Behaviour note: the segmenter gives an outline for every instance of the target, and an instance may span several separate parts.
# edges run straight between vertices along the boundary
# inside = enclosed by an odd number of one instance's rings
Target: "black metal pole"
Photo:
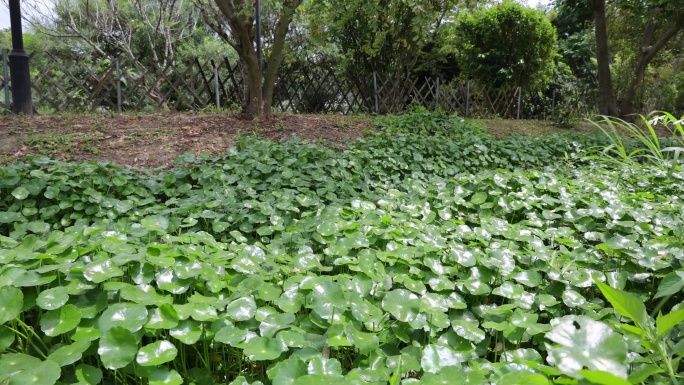
[[[261,33],[260,10],[260,0],[256,0],[255,8],[256,28],[256,44],[257,56],[259,64],[259,69],[262,70],[262,58],[261,37]]]
[[[9,62],[13,103],[12,111],[16,114],[22,113],[26,115],[32,114],[31,85],[29,65],[29,58],[23,47],[23,35],[21,21],[20,0],[9,0],[9,6],[13,49],[9,54]]]

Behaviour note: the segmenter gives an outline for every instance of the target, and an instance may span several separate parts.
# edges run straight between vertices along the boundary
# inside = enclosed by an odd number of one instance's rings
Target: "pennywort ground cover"
[[[142,171],[95,163],[70,164],[38,159],[0,169],[0,383],[15,384],[427,384],[449,384],[456,378],[468,384],[669,384],[682,381],[684,258],[684,172],[647,165],[637,167],[591,162],[580,155],[599,138],[512,139],[500,143],[444,119],[456,130],[426,134],[395,127],[343,150],[298,143],[273,143],[247,138],[220,159],[182,157],[174,169]]]

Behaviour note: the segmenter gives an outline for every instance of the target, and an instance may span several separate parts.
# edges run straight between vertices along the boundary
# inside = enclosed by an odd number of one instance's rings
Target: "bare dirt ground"
[[[265,139],[280,141],[296,137],[303,141],[318,142],[325,144],[345,144],[372,133],[375,129],[371,117],[332,115],[295,115],[278,113],[263,121],[247,121],[238,119],[236,114],[228,112],[210,113],[170,113],[74,114],[31,116],[0,115],[0,165],[20,161],[28,155],[43,155],[55,159],[69,161],[108,161],[127,166],[149,168],[171,166],[177,157],[185,153],[199,154],[205,152],[215,155],[223,154],[242,135],[256,135]],[[589,123],[581,123],[571,130],[556,128],[550,121],[489,119],[478,121],[494,136],[522,135],[543,136],[571,131],[577,134],[585,134],[593,130]]]
[[[264,121],[244,121],[229,113],[143,113],[137,114],[81,114],[30,116],[0,116],[0,164],[16,162],[28,155],[44,155],[54,159],[70,161],[82,161],[86,160],[107,161],[130,166],[148,168],[172,165],[176,158],[185,153],[198,154],[204,152],[216,155],[224,153],[242,135],[256,135],[262,138],[278,141],[296,137],[303,141],[344,144],[370,133],[373,129],[371,118],[327,115],[302,115],[276,114]]]

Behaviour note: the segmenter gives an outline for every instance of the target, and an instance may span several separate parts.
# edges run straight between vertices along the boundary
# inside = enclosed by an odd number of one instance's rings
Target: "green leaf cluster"
[[[551,78],[555,67],[554,63],[556,34],[555,28],[542,12],[524,6],[516,2],[503,2],[498,5],[481,9],[473,13],[462,13],[453,27],[451,36],[458,63],[465,75],[481,83],[496,86],[519,86],[527,89],[536,90],[543,88]]]
[[[684,231],[684,174],[679,167],[668,173],[653,166],[607,165],[580,157],[594,139],[581,137],[513,138],[497,141],[458,118],[417,113],[413,116],[387,118],[380,133],[343,150],[296,142],[274,143],[246,137],[220,158],[183,156],[172,169],[134,170],[101,163],[67,163],[38,159],[0,169],[0,384],[74,384],[123,383],[140,384],[442,384],[457,378],[468,384],[573,384],[670,383],[681,380]],[[498,161],[474,159],[483,153]]]

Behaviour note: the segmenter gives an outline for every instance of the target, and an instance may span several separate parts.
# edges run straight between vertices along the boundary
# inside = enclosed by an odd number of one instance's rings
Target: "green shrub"
[[[554,70],[554,61],[556,33],[554,27],[542,12],[523,6],[516,2],[505,2],[495,7],[482,8],[475,13],[463,12],[459,17],[453,31],[453,43],[459,65],[465,75],[471,77],[480,83],[498,87],[505,86],[519,86],[532,90],[540,89],[547,84]]]

